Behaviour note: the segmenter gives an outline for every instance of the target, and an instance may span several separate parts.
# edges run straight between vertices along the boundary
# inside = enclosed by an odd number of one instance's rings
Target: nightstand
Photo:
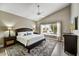
[[[10,36],[12,37],[4,37],[4,47],[7,47],[16,43],[16,37],[14,36]]]

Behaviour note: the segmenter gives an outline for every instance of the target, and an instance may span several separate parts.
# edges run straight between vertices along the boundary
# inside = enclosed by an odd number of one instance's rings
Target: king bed
[[[18,28],[20,29],[16,29],[16,39],[17,37],[16,41],[20,43],[22,45],[28,49],[28,53],[30,53],[30,50],[41,43],[41,42],[45,40],[45,39],[44,35],[40,34],[34,34],[32,30],[33,29],[27,28]]]

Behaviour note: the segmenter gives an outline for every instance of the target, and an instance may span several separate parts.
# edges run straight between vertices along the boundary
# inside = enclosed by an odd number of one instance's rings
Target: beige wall
[[[33,26],[35,23],[35,22],[25,18],[11,14],[6,12],[0,11],[0,43],[2,43],[1,39],[2,41],[2,39],[1,35],[3,35],[3,33],[4,31],[8,29],[8,26],[12,26],[14,29],[21,28],[26,28],[24,27],[29,28],[33,28]],[[2,34],[1,34],[1,33],[2,33]]]
[[[72,3],[71,6],[71,23],[74,23],[74,18],[78,16],[78,30],[79,28],[79,3]]]
[[[39,28],[40,30],[40,24],[45,23],[51,23],[59,21],[62,22],[62,32],[67,32],[65,33],[69,32],[68,33],[70,32],[69,28],[70,20],[70,6],[68,6],[64,8],[46,17],[37,22],[37,27],[36,25],[37,29],[37,32],[40,32]]]
[[[71,23],[75,23],[74,22],[75,19],[73,18],[78,17],[78,30],[73,31],[74,33],[78,35],[79,33],[79,3],[72,3],[71,6]],[[79,38],[78,36],[77,43],[78,41],[77,46],[78,46],[77,50],[77,54],[79,57]]]
[[[24,27],[33,28],[34,22],[28,19],[18,16],[8,13],[1,11],[0,12],[0,26],[4,26],[8,27],[9,26],[13,26],[15,28],[19,28]]]

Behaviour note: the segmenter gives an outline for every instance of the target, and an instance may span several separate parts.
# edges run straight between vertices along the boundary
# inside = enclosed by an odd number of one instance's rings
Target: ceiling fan
[[[40,9],[40,5],[37,5],[38,10],[37,15],[41,15]]]

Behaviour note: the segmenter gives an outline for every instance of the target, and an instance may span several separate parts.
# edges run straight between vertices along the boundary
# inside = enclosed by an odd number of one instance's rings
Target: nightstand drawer
[[[7,41],[11,40],[15,40],[17,38],[15,37],[5,37],[4,39]]]
[[[10,40],[12,41],[7,41],[6,43],[7,45],[14,44],[14,40]]]
[[[16,41],[16,37],[14,36],[10,36],[12,37],[4,37],[4,47],[5,47],[15,44]]]

